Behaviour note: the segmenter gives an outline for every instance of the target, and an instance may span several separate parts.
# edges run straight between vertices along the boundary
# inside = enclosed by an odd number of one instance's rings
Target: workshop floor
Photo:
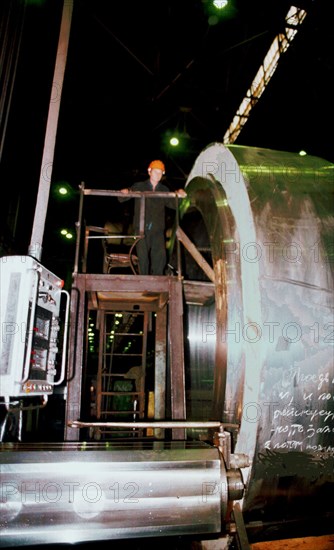
[[[251,550],[334,550],[334,534],[332,535],[327,535],[316,537],[297,538],[284,540],[280,540],[264,542],[260,542],[251,544]]]

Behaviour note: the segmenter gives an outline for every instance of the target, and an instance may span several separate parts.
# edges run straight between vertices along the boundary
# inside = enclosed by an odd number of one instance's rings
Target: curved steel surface
[[[333,164],[316,157],[302,157],[292,153],[215,143],[208,146],[197,158],[186,183],[187,196],[182,205],[181,227],[199,211],[205,230],[193,238],[195,243],[204,238],[211,248],[215,278],[215,303],[201,306],[187,305],[189,377],[194,396],[197,389],[205,404],[202,410],[197,405],[190,412],[190,418],[200,418],[210,413],[210,419],[241,424],[234,436],[234,452],[248,454],[252,465],[243,471],[246,486],[243,508],[246,519],[257,521],[282,517],[289,519],[299,516],[334,517],[333,499],[328,498],[334,489],[334,422],[333,309],[334,227]],[[310,498],[314,504],[311,514]]]
[[[220,533],[227,505],[227,480],[218,449],[202,443],[174,441],[169,443],[159,442],[142,442],[120,445],[116,443],[96,444],[79,443],[51,444],[2,444],[0,453],[2,477],[0,496],[1,519],[1,543],[2,547],[47,544],[75,543],[116,539],[130,539],[168,535],[174,536],[187,534]]]

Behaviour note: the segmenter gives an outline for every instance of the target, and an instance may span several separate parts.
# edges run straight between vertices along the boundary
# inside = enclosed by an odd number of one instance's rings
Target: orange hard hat
[[[164,174],[165,170],[165,166],[163,162],[159,160],[153,160],[149,165],[148,169],[155,169],[153,168],[159,169],[163,171]]]

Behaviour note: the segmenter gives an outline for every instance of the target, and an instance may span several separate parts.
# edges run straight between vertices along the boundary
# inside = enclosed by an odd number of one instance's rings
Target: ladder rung
[[[143,392],[138,392],[118,391],[114,391],[106,392],[102,391],[101,393],[100,391],[100,395],[104,395],[108,396],[109,395],[114,396],[112,395],[122,396],[141,395],[143,395]]]
[[[116,410],[112,411],[108,410],[110,411],[101,411],[101,415],[106,415],[123,414],[131,414],[136,415],[140,414],[140,411],[128,410],[124,410],[118,411]]]
[[[111,376],[118,377],[125,377],[125,374],[127,373],[102,373],[101,377],[113,377]]]
[[[144,333],[137,333],[123,332],[125,333],[118,332],[114,332],[113,335],[116,336],[134,336],[143,337],[144,335]],[[105,335],[103,336],[108,336],[112,333],[109,332],[107,332],[103,334]]]
[[[125,357],[141,357],[144,355],[141,353],[132,353],[134,354],[126,353],[105,353],[104,356],[107,357],[116,357],[114,356],[120,357],[124,356]]]

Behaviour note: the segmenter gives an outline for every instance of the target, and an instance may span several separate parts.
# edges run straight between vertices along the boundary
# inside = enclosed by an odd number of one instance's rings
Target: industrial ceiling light
[[[71,240],[73,238],[73,234],[71,232],[64,228],[65,229],[61,229],[60,233],[62,233],[60,234],[66,238],[66,239]]]
[[[178,146],[179,144],[179,139],[177,137],[173,136],[170,140],[170,144],[174,147]]]
[[[70,184],[66,181],[59,181],[52,184],[54,196],[58,199],[70,199],[74,197],[74,193],[72,188]]]
[[[298,7],[291,6],[285,18],[285,33],[281,32],[276,36],[269,49],[252,83],[240,105],[229,127],[224,136],[223,141],[224,144],[231,144],[235,142],[243,127],[249,118],[251,109],[255,106],[268,84],[276,69],[281,56],[287,51],[307,14],[306,11]]]
[[[218,9],[222,9],[228,4],[228,0],[214,0],[213,3],[214,6]]]

